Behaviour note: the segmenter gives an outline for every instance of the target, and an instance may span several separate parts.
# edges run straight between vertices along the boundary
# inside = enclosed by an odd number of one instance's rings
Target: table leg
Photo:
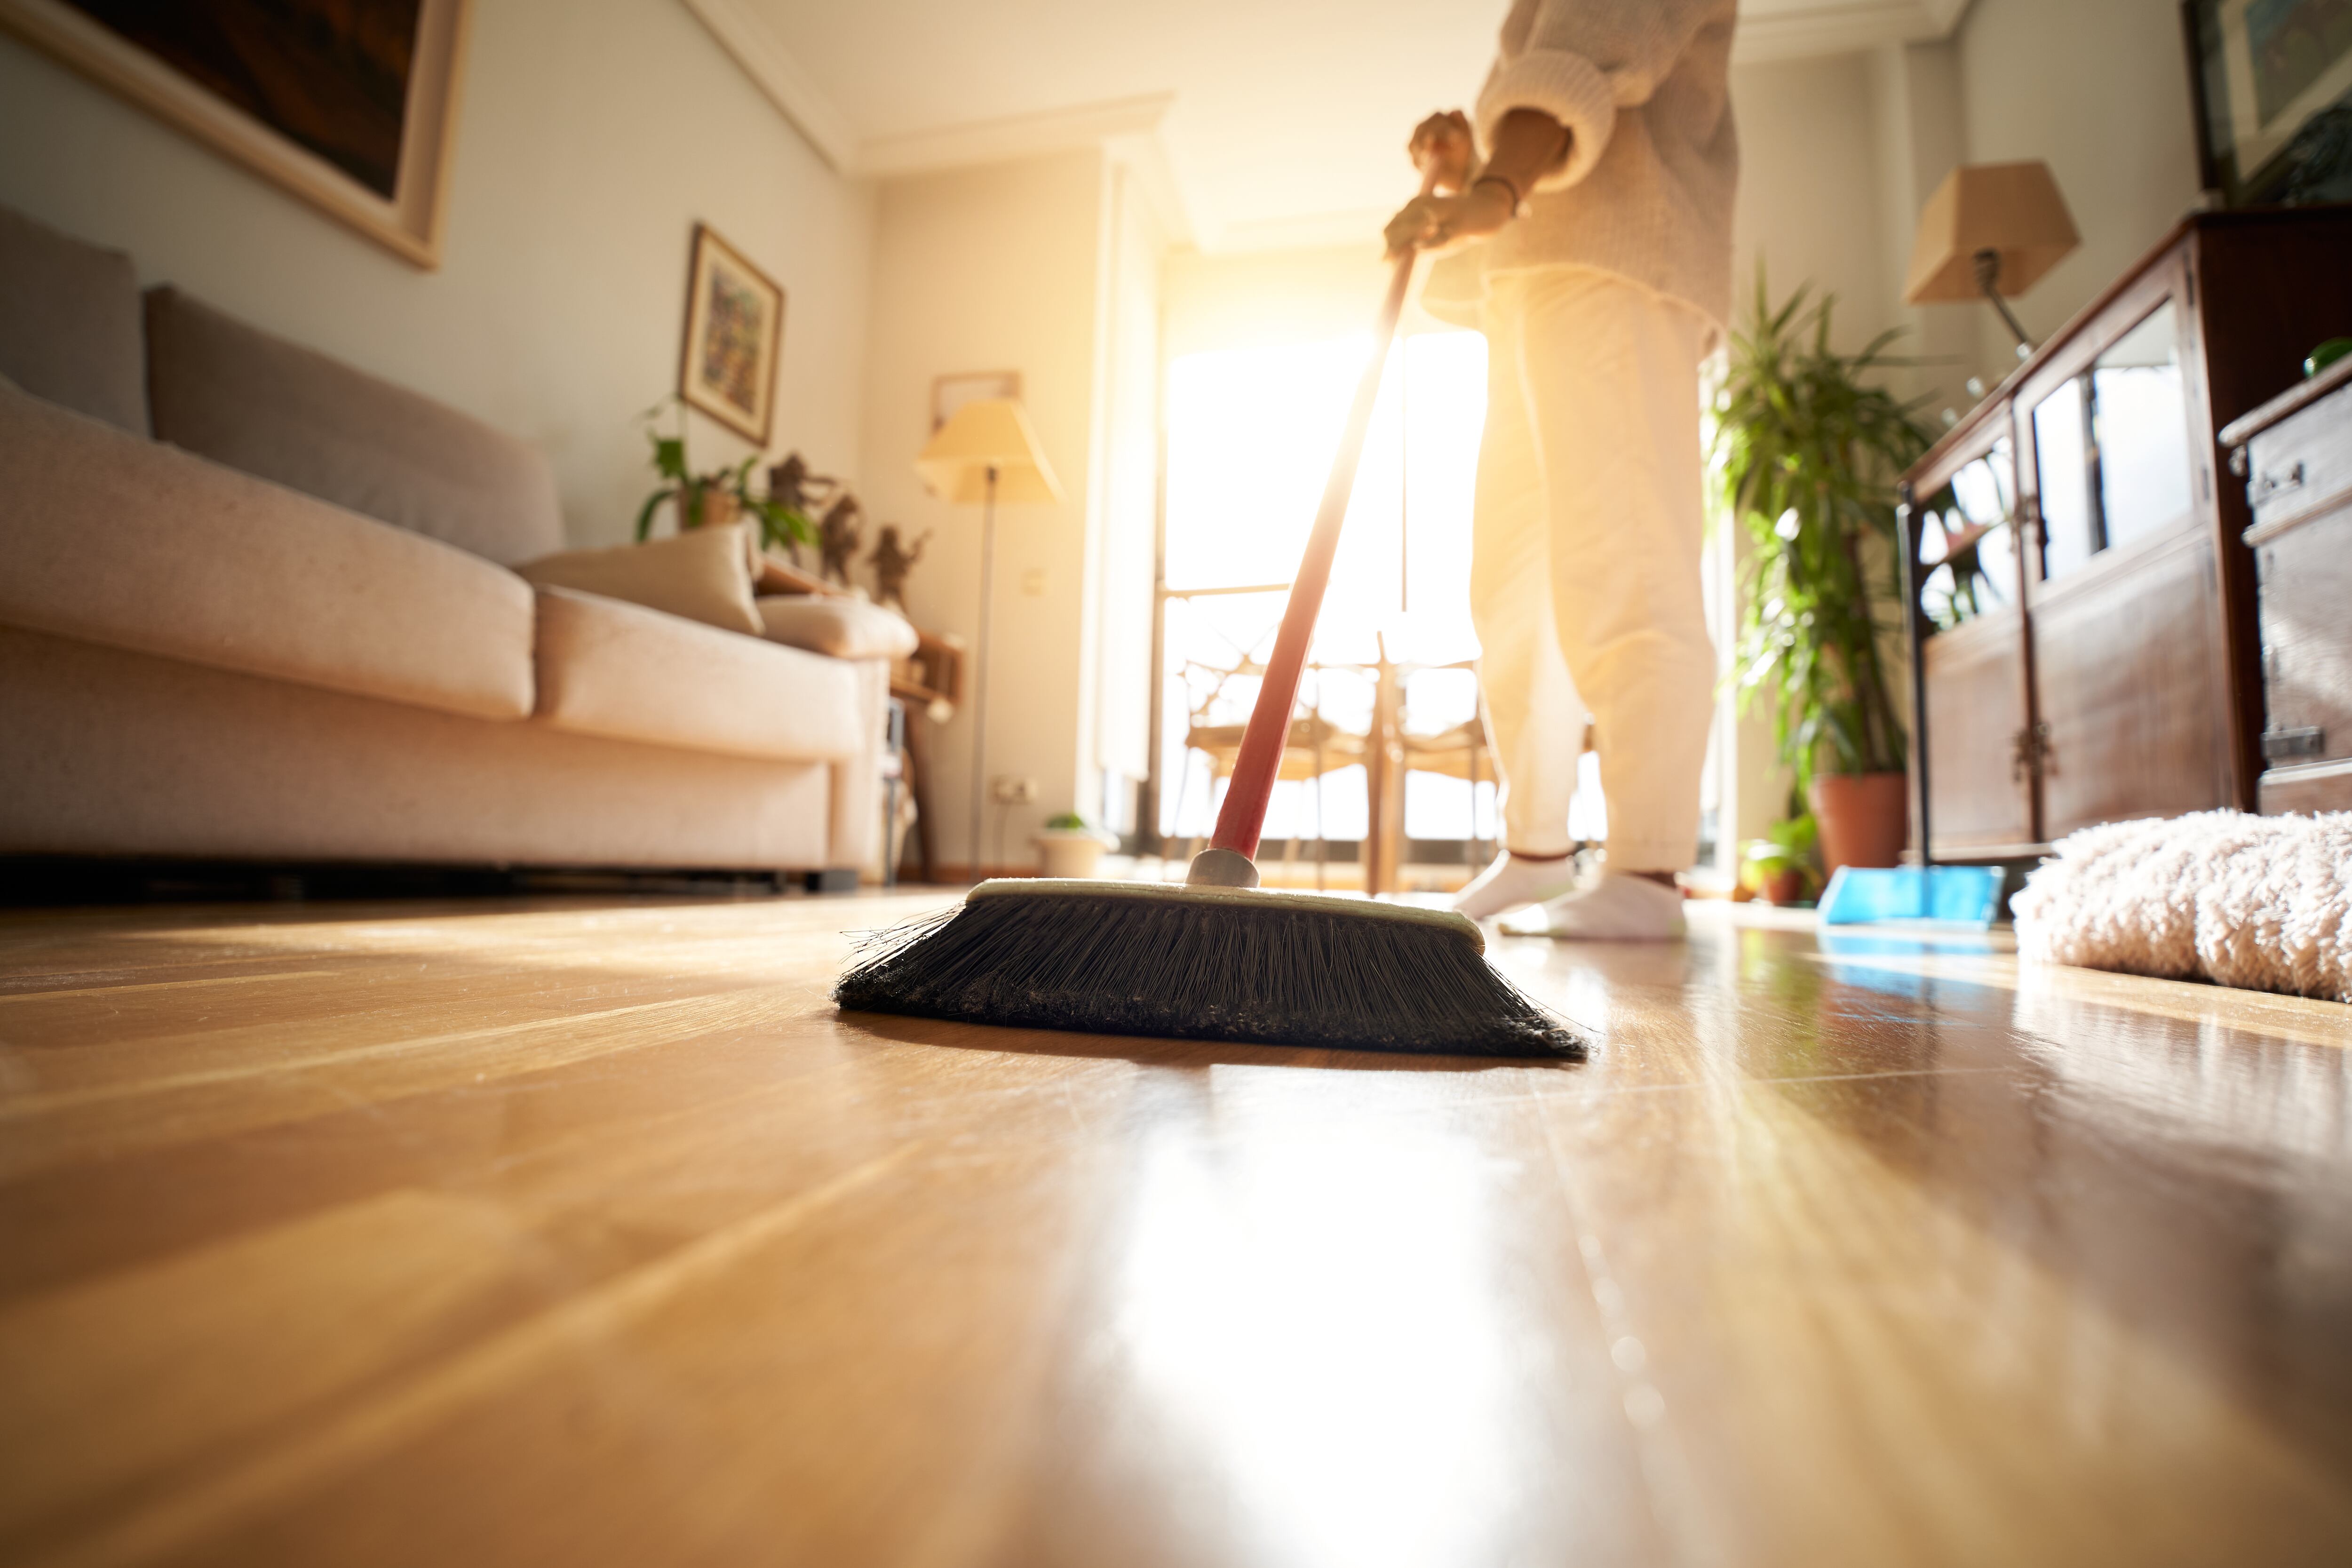
[[[919,880],[927,883],[937,881],[931,831],[932,816],[929,759],[930,721],[920,710],[910,706],[906,731],[908,786],[914,799],[918,815],[914,826],[913,846],[919,868]]]

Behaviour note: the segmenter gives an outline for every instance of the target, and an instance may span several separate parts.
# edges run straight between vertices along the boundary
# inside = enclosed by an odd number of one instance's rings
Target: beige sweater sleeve
[[[1590,174],[1608,147],[1620,110],[1643,105],[1682,58],[1703,26],[1726,8],[1721,0],[1517,0],[1502,27],[1499,56],[1478,99],[1475,119],[1481,146],[1491,147],[1497,124],[1513,109],[1537,109],[1559,121],[1570,132],[1571,142],[1561,163],[1537,182],[1539,192],[1571,185]]]

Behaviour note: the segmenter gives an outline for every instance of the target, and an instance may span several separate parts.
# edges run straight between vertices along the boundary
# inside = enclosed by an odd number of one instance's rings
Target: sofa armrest
[[[888,608],[850,597],[802,595],[761,595],[755,601],[764,637],[769,640],[839,658],[895,660],[913,654],[919,644],[919,635],[906,619]]]
[[[8,509],[0,522],[0,622],[76,639],[485,719],[525,719],[532,710],[533,593],[520,578],[477,556],[143,438],[10,388],[0,388],[0,490]]]

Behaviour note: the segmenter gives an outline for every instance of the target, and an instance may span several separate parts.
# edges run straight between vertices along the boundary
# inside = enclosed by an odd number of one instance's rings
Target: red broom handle
[[[1412,278],[1417,254],[1408,250],[1398,261],[1374,330],[1374,350],[1364,370],[1303,559],[1290,592],[1276,643],[1242,742],[1211,842],[1211,847],[1228,849],[1254,858],[1288,736],[1290,720],[1309,643],[1318,621],[1388,355]]]

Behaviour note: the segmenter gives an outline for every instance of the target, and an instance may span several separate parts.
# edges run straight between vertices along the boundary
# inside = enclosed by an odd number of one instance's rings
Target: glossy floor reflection
[[[1687,944],[1649,949],[1502,941],[1495,961],[1603,1042],[1585,1065],[1533,1067],[1053,1036],[835,1014],[824,995],[849,939],[927,899],[746,903],[559,903],[13,913],[0,920],[0,1561],[18,1563],[1223,1564],[2339,1563],[2352,1559],[2352,1008],[2017,964],[2003,939],[1811,931],[1703,908]]]

